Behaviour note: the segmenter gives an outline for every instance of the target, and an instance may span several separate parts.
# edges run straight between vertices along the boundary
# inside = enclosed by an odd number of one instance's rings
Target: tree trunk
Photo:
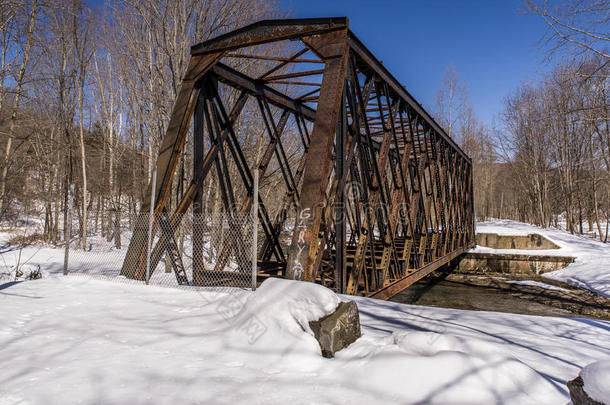
[[[87,182],[86,159],[84,139],[83,116],[83,102],[84,80],[83,76],[81,83],[79,94],[79,121],[80,143],[81,159],[82,181],[82,213],[81,244],[83,250],[87,250]]]
[[[2,162],[2,170],[0,173],[0,216],[3,215],[5,208],[5,203],[6,181],[8,173],[8,168],[12,150],[12,144],[17,116],[17,112],[19,107],[21,93],[34,35],[35,22],[38,6],[38,0],[34,0],[32,6],[30,14],[26,44],[16,83],[16,88],[8,132],[8,137]]]

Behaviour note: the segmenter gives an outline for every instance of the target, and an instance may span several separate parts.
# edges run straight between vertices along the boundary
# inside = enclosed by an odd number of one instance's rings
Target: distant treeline
[[[191,45],[260,19],[284,16],[276,2],[263,0],[116,0],[94,7],[80,0],[14,0],[0,1],[0,214],[4,220],[30,215],[38,217],[43,225],[40,237],[53,244],[64,240],[70,185],[74,185],[74,211],[83,248],[87,246],[87,234],[100,232],[109,239],[120,235],[120,226],[130,226],[145,194],[155,160],[188,59]],[[537,82],[525,84],[506,97],[505,107],[496,128],[489,128],[477,119],[456,71],[450,66],[438,91],[437,104],[431,107],[437,120],[472,158],[474,163],[475,209],[478,218],[494,217],[509,218],[547,226],[563,223],[573,232],[596,228],[600,239],[607,240],[610,203],[609,63],[607,26],[610,22],[607,2],[577,0],[550,5],[546,2],[526,1],[525,9],[540,16],[540,24],[549,24],[549,34],[541,51],[571,62],[561,64]],[[174,205],[193,167],[188,146],[186,156],[179,162],[178,175],[169,203]],[[261,122],[241,122],[251,129],[252,138],[244,141],[249,161],[253,161],[256,134],[263,131]],[[213,189],[210,179],[205,185],[207,210],[217,209],[220,197],[209,192]],[[273,193],[275,181],[281,182],[280,171],[272,171],[260,186]],[[252,72],[265,66],[252,67]]]

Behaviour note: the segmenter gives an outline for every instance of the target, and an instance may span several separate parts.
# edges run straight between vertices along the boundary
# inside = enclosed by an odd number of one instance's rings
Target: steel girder
[[[176,224],[194,203],[193,214],[201,213],[202,184],[214,170],[226,212],[240,214],[252,209],[253,169],[264,179],[271,165],[283,175],[283,193],[275,198],[274,215],[268,209],[270,202],[259,196],[259,218],[265,242],[259,254],[259,277],[275,275],[321,283],[342,293],[388,298],[453,259],[474,244],[472,161],[370,52],[348,29],[348,18],[262,21],[191,47],[192,56],[157,158],[155,225],[161,217]],[[258,166],[249,165],[243,150],[244,130],[235,126],[247,103],[253,104],[249,115],[256,114],[268,139]],[[180,196],[171,215],[167,211],[167,200],[193,115],[194,171],[189,185]],[[143,215],[138,222],[122,269],[123,275],[141,280],[144,276],[148,222]],[[153,249],[151,268],[155,268],[172,239],[171,231],[163,231]],[[197,258],[203,242],[194,237],[193,283],[205,284],[205,271]],[[283,144],[288,121],[302,144],[290,155]],[[231,251],[247,246],[224,247],[216,263],[215,272],[222,272]],[[244,73],[243,65],[264,64],[261,74]],[[277,56],[269,47],[286,42],[286,56]],[[292,228],[291,244],[280,240],[288,222]],[[241,196],[237,196],[235,182],[244,190]],[[209,139],[207,151],[204,140],[206,132]],[[141,213],[150,210],[144,202]]]

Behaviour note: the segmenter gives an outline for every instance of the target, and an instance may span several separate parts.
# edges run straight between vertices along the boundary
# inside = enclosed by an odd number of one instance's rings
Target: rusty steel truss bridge
[[[258,216],[263,242],[257,258],[259,279],[275,276],[318,282],[338,292],[387,299],[462,254],[474,244],[473,182],[471,160],[349,29],[347,18],[263,20],[191,47],[191,58],[158,154],[153,227],[162,231],[151,251],[151,269],[155,268],[165,251],[173,261],[181,261],[172,242],[174,226],[159,226],[161,222],[174,225],[186,215],[202,213],[203,183],[214,176],[225,212],[237,215],[251,212],[253,200],[254,169],[262,180],[272,172],[281,180],[258,197]],[[146,265],[149,204],[144,204],[121,271],[123,275],[143,281]],[[230,272],[223,271],[232,249],[248,249],[238,244],[224,247],[213,270],[204,268],[198,259],[204,242],[193,221],[193,268],[191,285],[207,285],[213,274],[224,273],[230,281]],[[193,175],[181,189],[171,211],[168,202],[188,137],[192,135]],[[258,163],[254,165],[252,137],[261,140]],[[172,263],[178,280],[188,281],[179,263]]]

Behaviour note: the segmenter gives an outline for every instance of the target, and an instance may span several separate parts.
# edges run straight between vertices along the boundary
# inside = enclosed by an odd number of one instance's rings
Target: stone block
[[[607,405],[590,398],[589,396],[583,388],[584,384],[582,379],[579,375],[578,377],[568,382],[567,384],[570,394],[571,400],[574,405]]]
[[[334,312],[318,320],[309,323],[315,337],[319,342],[323,357],[332,358],[336,352],[348,346],[361,336],[358,308],[354,301],[347,301],[339,304]]]

